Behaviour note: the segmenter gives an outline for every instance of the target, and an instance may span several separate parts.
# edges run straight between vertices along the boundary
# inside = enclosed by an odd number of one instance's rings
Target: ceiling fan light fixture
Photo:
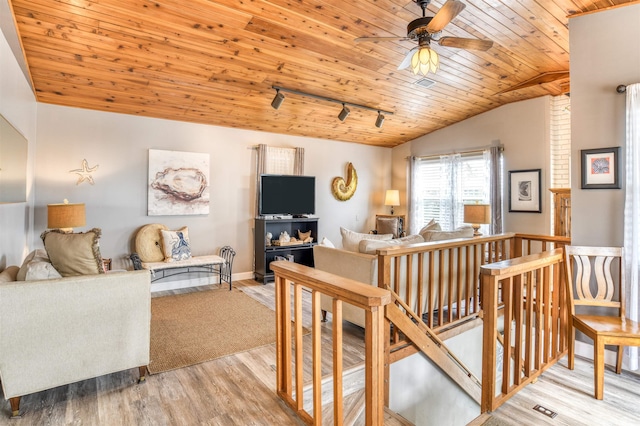
[[[426,76],[429,71],[435,74],[439,67],[439,58],[437,53],[428,46],[420,46],[414,53],[411,59],[411,67],[414,74],[421,73]]]

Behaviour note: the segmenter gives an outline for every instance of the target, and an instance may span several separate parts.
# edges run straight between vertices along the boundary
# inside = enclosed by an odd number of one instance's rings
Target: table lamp
[[[48,222],[47,227],[51,229],[59,229],[68,233],[72,232],[74,227],[86,226],[85,207],[85,203],[69,203],[65,199],[63,204],[50,204],[47,206],[48,216]]]
[[[385,206],[391,206],[391,215],[395,214],[394,213],[393,207],[395,206],[399,206],[400,205],[399,198],[399,190],[387,190],[385,196]]]
[[[479,232],[480,224],[488,224],[491,222],[490,209],[490,205],[486,204],[465,204],[464,207],[464,223],[470,223],[474,231],[473,236],[479,236],[483,234]]]

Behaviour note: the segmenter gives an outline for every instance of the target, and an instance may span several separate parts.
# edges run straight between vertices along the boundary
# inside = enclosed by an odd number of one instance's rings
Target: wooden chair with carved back
[[[603,399],[604,375],[604,357],[605,345],[618,346],[616,366],[616,373],[620,375],[622,364],[623,346],[640,346],[640,327],[638,323],[627,318],[625,314],[625,280],[623,247],[603,247],[565,246],[567,295],[571,316],[568,322],[569,340],[568,369],[574,369],[575,339],[576,328],[593,340],[594,350],[594,394],[596,399]]]

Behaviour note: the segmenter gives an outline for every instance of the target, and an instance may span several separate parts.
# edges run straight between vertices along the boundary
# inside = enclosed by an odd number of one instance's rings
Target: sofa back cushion
[[[468,238],[473,237],[473,228],[469,226],[460,227],[453,231],[440,231],[430,230],[422,232],[421,234],[425,241],[425,242],[446,240],[462,238]]]
[[[424,242],[423,236],[418,235],[411,235],[404,237],[395,239],[387,240],[361,240],[359,244],[359,252],[369,254],[375,254],[378,249],[411,244],[415,244]]]
[[[340,230],[342,237],[342,245],[344,249],[349,251],[358,252],[359,250],[359,242],[366,239],[371,240],[389,240],[393,238],[393,234],[376,234],[358,233],[341,227]]]
[[[101,233],[101,229],[95,228],[83,233],[66,233],[62,231],[56,230],[45,231],[41,236],[50,261],[55,268],[63,277],[70,276],[100,274],[105,272],[102,259],[99,248],[99,240]]]

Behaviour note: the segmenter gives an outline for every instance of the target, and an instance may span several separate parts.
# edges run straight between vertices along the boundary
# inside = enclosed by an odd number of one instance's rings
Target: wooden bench
[[[135,270],[149,270],[151,274],[151,283],[159,280],[181,274],[203,272],[218,276],[221,285],[224,281],[229,284],[229,290],[232,290],[232,268],[235,252],[231,246],[225,246],[220,249],[219,255],[211,255],[193,256],[188,259],[169,262],[165,262],[162,247],[161,229],[167,230],[166,226],[159,224],[150,224],[142,227],[135,236],[135,252],[130,255]]]

